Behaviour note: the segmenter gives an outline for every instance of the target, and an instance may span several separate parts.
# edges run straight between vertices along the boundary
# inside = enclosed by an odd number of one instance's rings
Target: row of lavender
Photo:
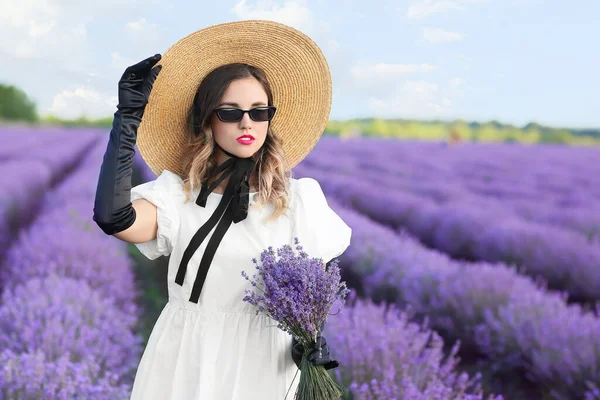
[[[127,399],[130,393],[131,383],[142,351],[141,337],[135,335],[138,310],[135,304],[135,292],[134,279],[126,247],[119,241],[102,233],[91,219],[93,200],[99,168],[106,145],[104,135],[82,132],[65,140],[53,141],[44,144],[47,154],[42,150],[37,153],[50,160],[53,154],[66,161],[78,153],[83,156],[78,168],[55,186],[45,186],[35,209],[35,218],[30,225],[21,229],[8,250],[0,269],[0,285],[2,292],[0,307],[0,395],[6,399],[39,399],[43,398],[64,399],[82,398],[91,399]],[[98,144],[82,155],[80,143],[89,140]],[[2,197],[11,197],[15,186]],[[21,185],[26,187],[30,182],[22,179]],[[58,181],[58,175],[52,181]]]
[[[459,399],[472,400],[484,398],[481,386],[481,375],[477,374],[470,378],[468,374],[457,372],[459,343],[455,343],[450,354],[444,357],[444,342],[440,335],[428,328],[426,323],[418,324],[409,321],[409,313],[399,310],[394,305],[388,306],[384,303],[376,305],[367,299],[358,299],[353,290],[343,311],[340,315],[330,316],[325,335],[334,343],[336,357],[340,362],[340,368],[335,370],[335,376],[339,383],[346,387],[354,400],[379,400],[402,399],[422,400],[434,398],[442,400]],[[157,176],[147,167],[143,167],[142,174],[146,180],[153,180]],[[502,396],[488,395],[489,399],[501,400]],[[361,245],[356,241],[354,247]]]
[[[566,293],[550,292],[530,278],[518,274],[515,269],[502,263],[477,262],[473,263],[455,261],[439,251],[424,248],[418,240],[403,230],[395,231],[376,222],[372,217],[385,223],[387,215],[404,213],[406,209],[396,209],[396,203],[387,201],[386,193],[363,181],[357,182],[361,175],[356,174],[353,180],[342,178],[329,170],[313,168],[309,162],[295,168],[295,177],[310,176],[318,179],[328,196],[329,203],[353,229],[352,245],[344,254],[345,264],[357,278],[355,282],[368,297],[395,301],[398,306],[410,306],[418,315],[428,317],[433,328],[445,332],[447,337],[460,339],[463,344],[487,357],[492,369],[505,374],[524,374],[548,394],[558,399],[587,398],[600,398],[600,319],[592,313],[584,312],[578,305],[568,306],[565,301]],[[419,203],[412,204],[410,219],[427,227],[429,221],[419,221]],[[343,206],[342,202],[363,211],[367,208],[367,216]]]
[[[451,183],[452,176],[457,173],[452,165],[468,165],[468,151],[451,148],[436,149],[430,144],[422,144],[423,149],[413,144],[406,145],[410,151],[395,143],[373,140],[357,143],[351,141],[344,143],[325,140],[303,162],[306,169],[311,167],[316,171],[331,171],[330,178],[323,182],[325,190],[342,203],[393,229],[406,229],[426,245],[445,252],[455,258],[516,264],[522,273],[532,276],[541,276],[552,289],[565,290],[576,300],[600,300],[600,236],[588,234],[600,230],[600,212],[596,201],[600,185],[600,173],[596,175],[597,166],[586,166],[594,155],[587,153],[598,150],[565,148],[548,150],[548,164],[560,165],[562,169],[573,168],[570,172],[555,170],[557,177],[569,173],[570,179],[562,183],[565,192],[571,182],[581,182],[562,198],[570,195],[583,201],[573,206],[585,211],[581,220],[586,221],[588,235],[556,222],[568,218],[562,217],[558,208],[544,218],[554,223],[540,223],[553,197],[551,193],[539,190],[530,196],[538,195],[539,208],[535,208],[531,199],[530,207],[537,212],[537,221],[529,220],[515,212],[514,201],[505,196],[499,200],[471,194],[460,188],[461,182]],[[471,152],[487,154],[486,168],[477,165],[483,155],[473,156],[472,168],[485,170],[494,181],[505,179],[502,174],[511,168],[507,163],[523,158],[523,149],[515,147],[498,151],[500,161],[493,161],[493,152],[484,146],[482,150],[470,147]],[[399,184],[398,175],[408,175],[413,182],[409,185]],[[415,165],[400,168],[398,158],[405,157]],[[536,163],[544,165],[534,149],[528,149]],[[459,151],[460,160],[451,161],[453,156],[441,154]],[[551,173],[540,168],[536,175],[545,176]],[[568,204],[562,206],[562,213],[568,215]],[[389,148],[400,153],[392,158]],[[556,161],[561,150],[564,162]],[[495,164],[497,176],[489,172]],[[375,158],[377,148],[383,153]],[[534,165],[525,170],[536,170]]]
[[[70,144],[70,140],[79,140],[91,137],[94,137],[94,133],[98,129],[79,130],[75,131],[72,129],[60,127],[49,127],[32,129],[31,127],[23,126],[1,127],[2,143],[0,150],[0,161],[4,161],[14,159],[34,159],[32,152],[49,147],[59,150],[62,147],[69,148],[64,144]],[[52,157],[52,154],[37,153],[44,157]]]
[[[329,157],[317,161],[337,167],[337,156],[353,159],[356,167],[406,178],[408,184],[414,184],[413,191],[421,191],[425,194],[435,196],[438,182],[453,185],[457,195],[462,197],[468,193],[507,199],[526,199],[536,202],[540,201],[562,206],[588,206],[589,197],[600,195],[600,167],[597,162],[600,149],[547,145],[526,146],[488,143],[467,143],[451,147],[441,146],[435,143],[380,140],[376,139],[339,141],[332,138],[325,138],[320,141],[316,152],[311,153],[310,158],[314,159],[322,151],[335,153],[335,157]],[[438,201],[453,195],[452,187],[445,188],[443,184]],[[539,199],[541,193],[551,197]],[[429,182],[437,184],[427,186]]]
[[[2,176],[2,194],[0,198],[0,261],[14,236],[14,230],[32,220],[34,210],[50,187],[68,171],[81,157],[84,151],[94,144],[98,139],[97,135],[90,134],[73,136],[71,132],[64,130],[50,130],[47,138],[43,129],[31,129],[27,132],[23,132],[23,128],[4,129],[1,133],[3,146],[0,152],[0,176]],[[21,149],[11,154],[7,151],[15,149]]]
[[[305,162],[349,173],[359,169],[364,180],[391,187],[425,198],[437,204],[444,204],[448,202],[467,202],[473,205],[483,204],[487,207],[493,206],[531,221],[558,226],[592,237],[600,235],[600,206],[596,201],[600,195],[600,166],[597,161],[600,155],[600,150],[595,148],[579,148],[552,146],[519,146],[496,144],[468,144],[452,147],[446,147],[428,143],[419,143],[375,140],[338,142],[327,139],[322,141]]]

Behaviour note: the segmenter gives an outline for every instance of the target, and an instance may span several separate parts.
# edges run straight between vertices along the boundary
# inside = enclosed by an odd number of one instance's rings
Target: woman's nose
[[[251,126],[253,121],[251,119],[249,115],[249,113],[244,113],[240,122],[241,127],[244,127]]]

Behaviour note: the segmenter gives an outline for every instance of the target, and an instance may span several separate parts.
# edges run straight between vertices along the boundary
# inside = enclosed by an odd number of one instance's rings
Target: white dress
[[[260,259],[260,253],[271,245],[275,249],[287,243],[294,247],[293,237],[297,236],[310,257],[321,257],[325,263],[341,255],[350,244],[351,229],[329,206],[318,182],[309,177],[290,180],[290,208],[285,215],[273,221],[263,222],[273,209],[272,204],[257,208],[250,206],[246,219],[229,227],[216,252],[197,303],[189,301],[198,266],[215,227],[208,235],[189,262],[183,286],[178,285],[175,280],[182,254],[193,236],[212,214],[222,198],[222,194],[210,193],[204,208],[194,203],[200,189],[194,192],[191,200],[186,204],[181,177],[170,171],[166,170],[154,180],[131,188],[131,200],[144,198],[157,206],[158,233],[156,239],[135,245],[149,259],[170,255],[168,270],[168,301],[156,322],[138,367],[130,400],[276,400],[293,399],[301,375],[291,357],[292,336],[278,329],[275,322],[261,313],[256,316],[256,307],[244,301],[245,289],[256,289],[240,274],[244,269],[250,277],[257,272],[251,258]],[[248,203],[254,204],[253,192]]]

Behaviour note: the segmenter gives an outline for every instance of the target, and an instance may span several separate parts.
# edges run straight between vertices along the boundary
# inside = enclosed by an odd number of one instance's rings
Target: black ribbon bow
[[[226,154],[231,157],[216,168],[211,178],[215,177],[222,171],[222,175],[209,187],[202,186],[200,193],[196,200],[196,204],[202,207],[206,207],[206,202],[209,194],[229,175],[229,181],[219,205],[205,224],[201,226],[191,240],[183,254],[176,277],[175,282],[182,287],[186,273],[188,264],[193,255],[212,229],[217,225],[214,233],[211,237],[201,260],[189,301],[197,303],[207,274],[217,248],[232,222],[237,223],[247,218],[249,199],[249,178],[256,162],[251,158],[240,158],[216,145]]]

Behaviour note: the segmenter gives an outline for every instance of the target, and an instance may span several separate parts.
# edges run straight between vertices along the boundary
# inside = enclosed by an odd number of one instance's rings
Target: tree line
[[[324,134],[337,135],[344,137],[366,136],[404,139],[427,140],[443,140],[455,142],[466,141],[536,143],[555,143],[585,145],[600,145],[600,129],[573,129],[549,127],[535,122],[531,122],[522,127],[502,123],[494,120],[483,123],[466,121],[458,118],[452,121],[431,120],[427,121],[402,119],[364,118],[340,121],[329,120]],[[96,127],[109,129],[112,125],[113,115],[97,119],[90,119],[84,115],[75,119],[64,119],[51,115],[39,116],[35,102],[21,89],[13,85],[0,84],[0,123],[24,122],[25,123],[51,125]]]

